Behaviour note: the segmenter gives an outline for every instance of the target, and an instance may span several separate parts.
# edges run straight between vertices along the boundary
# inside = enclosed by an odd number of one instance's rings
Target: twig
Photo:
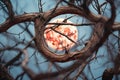
[[[8,12],[9,16],[9,17],[12,21],[14,17],[14,15],[13,7],[10,0],[1,0],[6,6],[8,10],[9,14]]]
[[[23,52],[25,57],[24,60],[23,60],[21,65],[23,69],[28,75],[31,79],[33,79],[35,75],[35,74],[32,70],[27,67],[28,59],[29,59],[27,50],[25,49],[23,49],[22,52]]]
[[[80,24],[68,23],[57,23],[51,22],[47,24],[61,25],[66,25],[79,26],[85,26],[94,25],[94,23],[84,23]]]
[[[64,36],[72,42],[76,44],[77,44],[77,43],[66,35],[54,29],[53,28],[52,26],[51,28],[52,30]]]

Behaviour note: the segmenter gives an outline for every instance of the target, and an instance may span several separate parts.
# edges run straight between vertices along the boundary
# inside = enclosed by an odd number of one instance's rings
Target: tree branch
[[[49,16],[50,16],[52,10],[49,11],[44,13],[30,13],[17,16],[14,16],[14,20],[12,21],[9,19],[7,19],[4,23],[0,24],[0,33],[3,32],[4,32],[14,25],[20,23],[28,21],[34,21],[35,18],[40,16],[41,17],[45,18],[45,19]],[[89,13],[89,16],[83,12],[81,11],[83,10],[79,10],[73,7],[69,8],[71,7],[63,6],[65,7],[60,7],[57,9],[56,10],[54,15],[52,16],[54,17],[61,14],[71,13],[74,14],[79,14],[79,15],[84,17],[91,21],[92,22],[96,22],[100,20],[98,19],[103,19],[103,22],[107,21],[109,19],[103,16],[97,15],[96,15],[92,13]],[[112,27],[113,30],[120,30],[120,23],[117,22],[116,21]],[[43,15],[45,16],[42,16]]]
[[[29,14],[25,14],[17,16],[14,16],[14,20],[12,22],[11,19],[7,19],[4,23],[0,24],[0,33],[3,32],[4,32],[11,27],[16,24],[28,21],[33,21],[35,17],[38,17],[40,15],[37,13],[33,13]]]
[[[8,10],[9,17],[12,21],[14,17],[14,15],[13,7],[10,0],[1,0],[6,6]]]

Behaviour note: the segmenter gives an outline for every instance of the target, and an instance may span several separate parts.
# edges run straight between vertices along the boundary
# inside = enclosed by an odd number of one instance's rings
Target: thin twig
[[[87,26],[94,25],[94,23],[84,23],[80,24],[68,23],[57,23],[51,22],[47,24],[61,25],[66,25],[79,26]]]

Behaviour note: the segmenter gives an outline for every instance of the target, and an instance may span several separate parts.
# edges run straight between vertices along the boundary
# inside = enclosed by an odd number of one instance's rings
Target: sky
[[[89,77],[92,79],[91,75],[89,75],[90,73],[87,73],[89,67],[90,66],[90,67],[93,73],[95,73],[94,76],[95,78],[100,77],[105,69],[114,66],[110,63],[108,63],[107,66],[102,66],[103,62],[103,61],[107,61],[108,60],[107,56],[110,56],[107,53],[106,46],[103,46],[99,49],[97,57],[98,56],[103,56],[105,57],[101,57],[94,60],[89,63],[91,64],[88,66],[86,66],[84,72],[86,72]],[[24,13],[39,12],[38,4],[38,0],[11,0],[11,1],[13,5],[14,10],[15,10],[17,15],[20,15]],[[37,69],[37,68],[36,64],[34,60],[35,60],[35,57],[31,57],[34,53],[36,51],[30,48],[28,48],[28,53],[30,53],[29,55],[30,59],[30,63],[28,65],[32,70],[33,68],[36,73],[39,73],[39,71],[43,71],[43,72],[47,70],[49,68],[46,65],[47,62],[43,63],[41,64],[43,65],[38,65],[43,69],[41,70]],[[77,27],[77,28],[79,32],[79,40],[83,41],[87,41],[90,37],[92,33],[92,27],[86,26],[82,26],[84,27]],[[42,0],[44,5],[43,6],[43,10],[44,12],[49,10],[53,8],[56,5],[53,5],[57,2],[48,0]],[[11,46],[15,44],[15,41],[7,39],[10,37],[5,37],[0,34],[0,41],[3,40],[3,43],[7,45],[10,45]],[[18,28],[18,25],[15,25],[9,29],[8,32],[12,33],[13,34],[17,34],[23,31],[19,26]],[[12,67],[11,72],[10,70],[11,75],[13,75],[15,77],[22,72],[22,71],[21,67]],[[31,39],[29,35],[27,33],[23,33],[18,36],[19,35],[14,35],[15,37],[16,38],[22,41],[24,39],[26,39],[28,41]],[[12,54],[9,53],[9,51],[6,51],[6,52],[3,58],[5,58],[7,62],[8,61],[13,57],[18,54],[14,52],[11,52]],[[4,19],[8,16],[5,14],[4,15],[2,10],[0,10],[0,23],[1,23],[6,20]],[[76,23],[78,22],[78,23],[82,21],[82,18],[77,16],[69,20]],[[40,63],[45,61],[46,59],[39,54],[35,54],[38,58],[38,62]],[[32,33],[34,36],[34,27],[33,22],[28,28]],[[70,14],[66,15],[62,15],[54,18],[54,19],[59,18],[63,18],[71,16]],[[58,63],[62,65],[60,66],[65,66],[66,64],[68,65],[72,63],[70,62],[66,62],[68,63]],[[24,80],[28,80],[30,79],[26,76],[24,76]],[[77,47],[77,49],[80,49],[85,46],[79,46],[81,47]],[[95,10],[91,8],[92,11],[96,14]],[[24,47],[23,45],[19,45],[18,47]],[[18,24],[21,25],[24,27],[25,25],[21,23],[22,24]],[[117,21],[119,21],[118,17],[116,20]],[[101,80],[101,78],[96,79],[99,80]],[[102,3],[103,0],[101,0]],[[117,34],[117,32],[114,33]],[[81,80],[80,77],[79,80]],[[27,22],[26,24],[28,24]]]

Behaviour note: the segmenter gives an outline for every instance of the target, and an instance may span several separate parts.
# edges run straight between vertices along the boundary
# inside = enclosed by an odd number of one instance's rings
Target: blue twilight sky
[[[90,62],[90,65],[85,67],[84,73],[85,71],[91,80],[92,78],[89,72],[88,71],[89,66],[94,74],[94,78],[100,77],[105,69],[113,66],[111,65],[113,64],[109,63],[105,66],[102,66],[105,61],[108,61],[108,57],[106,56],[110,56],[107,53],[106,46],[103,46],[99,49],[97,57],[98,56],[104,56]],[[39,12],[38,4],[38,0],[11,0],[11,1],[13,5],[14,10],[18,16],[24,13]],[[35,61],[35,57],[30,57],[34,54],[35,50],[31,48],[29,48],[27,49],[29,54],[30,59],[28,66],[37,73],[39,73],[41,71],[45,72],[48,68],[48,63],[43,61],[47,60],[39,54],[35,54],[38,58],[38,63],[44,62],[45,63],[40,64],[40,69],[38,69],[36,64]],[[79,31],[79,40],[82,41],[87,41],[92,33],[92,28],[88,26],[83,26],[85,27],[77,27]],[[42,0],[43,6],[43,11],[47,11],[53,8],[54,8],[55,4],[56,4],[56,0]],[[4,37],[3,34],[5,35],[5,33],[1,33],[0,36],[0,41],[1,41],[6,45],[13,46],[15,45],[15,41],[11,40],[9,40],[9,37]],[[26,41],[30,41],[31,39],[31,38],[27,33],[23,32],[23,33],[18,36],[19,35],[13,35],[15,36],[10,38],[16,38],[21,41],[25,39]],[[18,53],[11,51],[5,51],[5,54],[3,58],[5,58],[6,61],[8,61],[14,57]],[[23,31],[18,25],[15,25],[9,29],[8,32],[12,33],[17,34]],[[12,67],[10,73],[15,77],[22,72],[22,71],[21,67]],[[6,20],[7,15],[2,12],[4,11],[0,10],[0,23],[1,23]],[[82,18],[77,16],[75,18],[71,19],[69,19],[73,22],[78,23],[82,21]],[[34,36],[34,24],[32,23],[28,28],[32,33]],[[55,18],[65,18],[70,16],[69,14],[67,15],[62,15]],[[58,63],[62,65],[60,66],[65,66],[67,64],[67,65],[72,63],[71,62],[67,62],[67,63]],[[90,5],[90,9],[96,14],[96,12]],[[28,80],[30,79],[26,76],[24,76],[24,80]],[[21,45],[16,46],[22,48],[25,46]],[[76,48],[79,49],[85,46],[80,46]],[[21,23],[20,25],[24,27],[25,25]],[[116,21],[119,21],[119,18],[116,18]],[[101,4],[104,0],[100,0]],[[101,78],[96,79],[99,80],[101,80]],[[117,35],[117,32],[114,33]],[[77,80],[81,80],[80,78]],[[120,15],[116,16],[119,17]],[[6,35],[9,36],[9,34]],[[2,47],[1,44],[0,47]],[[30,23],[25,23],[28,24]],[[112,41],[114,41],[113,39]],[[109,18],[109,15],[108,16]]]

